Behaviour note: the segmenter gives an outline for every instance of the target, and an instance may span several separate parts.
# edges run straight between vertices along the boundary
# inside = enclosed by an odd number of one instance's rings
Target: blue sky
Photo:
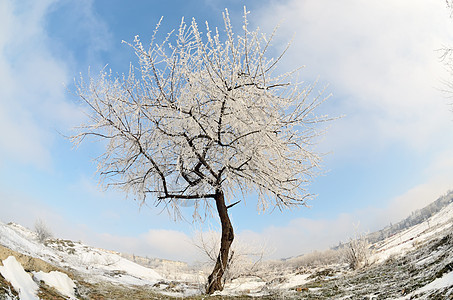
[[[194,16],[201,26],[207,19],[211,27],[222,25],[221,12],[228,7],[234,24],[239,28],[244,4],[250,12],[251,27],[260,27],[268,33],[280,22],[279,34],[272,49],[277,52],[294,36],[294,41],[281,66],[282,71],[304,65],[300,78],[309,84],[317,80],[319,89],[327,86],[327,94],[333,94],[319,112],[344,117],[332,123],[317,147],[326,154],[323,163],[324,174],[316,179],[309,190],[318,195],[309,208],[260,214],[256,211],[253,197],[230,211],[240,241],[267,244],[269,257],[285,257],[331,246],[353,234],[354,224],[360,224],[360,231],[375,230],[399,220],[453,188],[453,116],[450,99],[442,91],[443,81],[451,78],[440,61],[438,49],[453,43],[452,21],[444,1],[414,0],[329,1],[325,0],[247,1],[198,0],[194,1],[87,1],[26,1],[0,0],[0,221],[15,221],[31,228],[38,217],[45,221],[57,237],[80,240],[95,246],[138,254],[180,260],[191,261],[201,257],[190,241],[196,230],[217,229],[215,217],[204,224],[192,224],[190,220],[175,222],[159,208],[138,205],[133,199],[113,190],[104,191],[97,186],[94,158],[103,151],[100,145],[88,142],[75,149],[65,137],[83,120],[80,104],[71,92],[74,78],[87,73],[89,66],[95,74],[106,65],[115,72],[124,72],[135,59],[133,52],[122,40],[133,41],[135,34],[148,41],[160,17],[164,17],[161,34],[177,27],[183,16],[189,20]]]

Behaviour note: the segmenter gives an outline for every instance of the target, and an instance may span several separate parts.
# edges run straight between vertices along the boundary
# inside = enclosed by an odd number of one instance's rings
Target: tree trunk
[[[228,261],[230,247],[232,243],[234,238],[234,234],[232,225],[229,218],[223,192],[221,190],[216,192],[215,196],[216,206],[220,219],[222,228],[221,243],[220,251],[214,268],[210,276],[208,277],[207,294],[211,294],[217,291],[223,291],[223,284],[222,279],[226,269]]]

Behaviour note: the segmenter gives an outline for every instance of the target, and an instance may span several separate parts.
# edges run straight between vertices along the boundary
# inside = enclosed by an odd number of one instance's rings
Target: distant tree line
[[[410,216],[403,220],[395,224],[391,224],[387,226],[383,229],[369,234],[367,238],[370,243],[375,243],[381,241],[410,227],[414,226],[423,222],[438,212],[449,204],[453,202],[453,191],[448,191],[446,194],[440,197],[436,200],[430,204],[423,208],[412,212]]]

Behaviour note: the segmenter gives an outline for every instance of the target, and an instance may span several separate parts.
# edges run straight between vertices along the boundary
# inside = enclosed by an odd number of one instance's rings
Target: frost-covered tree
[[[354,238],[350,238],[349,242],[346,246],[344,250],[344,256],[345,260],[349,265],[351,269],[356,270],[360,268],[368,266],[370,263],[369,258],[370,260],[370,248],[369,250],[370,245],[365,234],[360,234],[358,230],[358,225],[355,229],[355,234]]]
[[[90,135],[105,141],[105,151],[99,158],[98,173],[106,186],[113,186],[138,197],[143,203],[151,199],[178,214],[180,206],[193,205],[195,218],[201,217],[201,212],[208,213],[215,207],[221,222],[221,245],[214,269],[208,279],[207,294],[222,289],[222,278],[227,264],[230,246],[235,237],[228,213],[240,191],[241,199],[253,192],[257,194],[257,208],[263,211],[270,207],[287,208],[303,205],[312,196],[306,189],[315,172],[321,157],[311,149],[313,141],[319,135],[318,124],[328,118],[315,116],[315,110],[324,100],[320,92],[312,96],[313,88],[297,82],[297,71],[276,75],[277,66],[286,50],[281,55],[271,59],[267,57],[275,31],[269,37],[258,30],[249,31],[246,11],[242,29],[238,34],[234,33],[227,10],[223,16],[225,26],[224,31],[212,30],[206,25],[206,31],[202,33],[194,19],[189,25],[182,21],[179,29],[169,33],[163,41],[157,42],[158,25],[149,47],[144,47],[138,36],[131,45],[139,61],[139,68],[131,66],[128,75],[118,75],[103,70],[98,77],[90,77],[88,81],[82,78],[78,84],[77,94],[89,107],[89,121],[79,127],[73,141],[77,144]]]
[[[40,243],[44,243],[45,241],[53,236],[51,230],[50,230],[42,219],[37,219],[35,222],[34,227],[37,238]]]

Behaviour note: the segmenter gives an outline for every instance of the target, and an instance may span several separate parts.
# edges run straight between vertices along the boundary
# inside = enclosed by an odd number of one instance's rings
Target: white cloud
[[[147,232],[144,236],[146,241],[148,245],[152,246],[153,251],[159,254],[159,256],[163,256],[175,258],[182,260],[187,260],[197,256],[200,254],[194,246],[191,238],[187,235],[181,232],[173,230],[156,229],[152,229]]]
[[[0,142],[1,156],[3,160],[12,160],[45,168],[51,163],[50,147],[52,143],[54,132],[48,130],[57,122],[66,122],[71,107],[63,101],[65,92],[63,84],[67,77],[65,67],[63,63],[53,58],[47,45],[48,39],[43,28],[43,21],[46,11],[53,1],[28,1],[26,6],[20,6],[26,4],[13,1],[2,1],[0,5],[0,86],[2,86],[0,93]]]
[[[137,236],[123,236],[106,233],[100,234],[92,231],[85,236],[83,241],[92,245],[103,248],[136,255],[144,256],[189,262],[190,263],[204,258],[202,254],[193,243],[192,238],[186,234],[182,232],[174,230],[158,229],[151,229],[147,232]]]
[[[239,234],[241,240],[252,241],[266,245],[266,258],[273,258],[277,259],[300,255],[317,250],[324,250],[336,245],[340,240],[344,240],[351,236],[355,220],[349,215],[344,214],[335,219],[320,219],[316,220],[314,219],[300,218],[291,220],[287,226],[270,226],[259,233],[251,231],[244,231]]]
[[[423,151],[429,150],[429,145],[446,134],[448,128],[452,127],[451,114],[442,95],[436,88],[441,86],[440,79],[446,75],[436,50],[453,40],[451,32],[451,23],[443,1],[397,1],[385,0],[359,1],[355,0],[341,1],[312,0],[300,1],[295,0],[286,2],[273,2],[257,14],[260,23],[273,25],[284,19],[280,32],[281,36],[276,45],[289,38],[295,33],[296,37],[285,61],[293,68],[297,65],[307,64],[307,68],[302,71],[302,77],[314,79],[319,75],[322,82],[330,82],[330,91],[335,94],[326,110],[335,115],[347,114],[343,120],[334,123],[325,141],[329,144],[328,149],[342,154],[384,147],[393,144],[401,144],[414,150]],[[447,134],[451,138],[453,134],[451,130]]]
[[[49,36],[49,14],[53,13],[69,20],[60,26],[77,25],[68,33],[90,45],[86,47],[87,56],[94,57],[101,51],[107,48],[110,36],[103,22],[98,19],[93,10],[91,1],[80,1],[76,3],[52,0],[40,1],[17,1],[8,0],[0,2],[0,87],[0,161],[12,161],[31,165],[44,169],[52,165],[52,149],[58,136],[57,132],[66,132],[72,127],[80,123],[83,114],[69,98],[69,94],[64,84],[70,84],[75,73],[72,69],[75,62],[75,48],[69,48],[63,44],[63,40],[53,39]],[[66,10],[57,11],[62,5]],[[60,24],[51,24],[57,29]],[[67,37],[56,36],[62,39]]]
[[[413,187],[404,194],[393,199],[385,211],[380,218],[381,222],[386,219],[390,222],[397,222],[409,216],[411,212],[424,207],[434,201],[440,196],[451,188],[453,176],[449,178],[436,178],[426,183]]]

